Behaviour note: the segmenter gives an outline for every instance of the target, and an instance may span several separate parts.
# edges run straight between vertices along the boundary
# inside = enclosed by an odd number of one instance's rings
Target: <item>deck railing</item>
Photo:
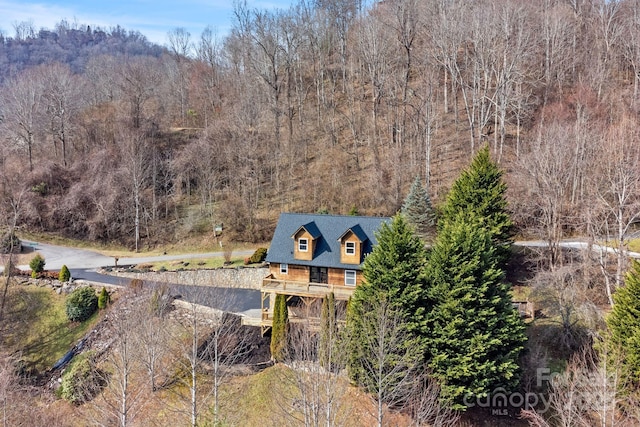
[[[262,292],[270,292],[283,293],[289,295],[293,295],[317,297],[322,297],[332,292],[334,293],[334,297],[339,300],[347,300],[353,293],[356,287],[320,283],[293,281],[275,279],[271,277],[266,277],[262,283]]]

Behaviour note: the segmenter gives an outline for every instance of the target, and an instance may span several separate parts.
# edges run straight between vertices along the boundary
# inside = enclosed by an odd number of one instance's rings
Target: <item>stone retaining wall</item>
[[[107,274],[123,277],[148,281],[186,285],[224,287],[231,288],[260,289],[263,278],[268,275],[269,268],[240,268],[222,268],[206,270],[190,270],[158,272],[136,273],[112,270]]]

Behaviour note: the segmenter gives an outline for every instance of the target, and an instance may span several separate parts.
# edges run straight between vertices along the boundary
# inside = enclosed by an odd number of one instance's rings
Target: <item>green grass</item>
[[[515,301],[528,301],[531,293],[531,288],[527,286],[513,286],[511,290],[512,292],[512,300]]]
[[[52,367],[54,363],[73,347],[80,338],[97,322],[99,314],[95,314],[85,322],[77,323],[72,323],[67,320],[65,309],[65,295],[59,295],[49,288],[42,288],[34,286],[11,286],[7,308],[6,318],[9,324],[8,332],[5,336],[4,347],[9,349],[13,352],[21,354],[21,359],[25,369],[31,372],[42,372]]]
[[[632,239],[627,241],[627,249],[632,252],[640,252],[640,239],[636,238],[638,239]],[[611,247],[613,248],[617,248],[619,243],[615,240],[609,240],[607,241],[602,241],[598,242],[598,244]]]
[[[640,239],[633,239],[628,241],[628,247],[629,251],[636,252],[640,252]]]

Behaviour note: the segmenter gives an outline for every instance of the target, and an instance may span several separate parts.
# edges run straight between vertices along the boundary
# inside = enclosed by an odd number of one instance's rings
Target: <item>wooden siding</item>
[[[341,263],[346,264],[360,265],[362,244],[355,234],[351,230],[344,235],[341,241],[340,254],[341,252]],[[355,252],[352,256],[346,253],[346,242],[351,242],[355,244]]]
[[[306,283],[310,281],[310,272],[308,266],[295,265],[289,264],[288,267],[288,274],[280,274],[280,264],[273,263],[269,265],[270,278],[281,281]],[[328,270],[328,284],[334,286],[343,287],[351,289],[355,288],[355,286],[346,286],[345,284],[344,269],[330,268]],[[358,285],[362,283],[362,272],[355,269],[356,273],[356,286]]]
[[[308,282],[310,274],[309,271],[309,267],[305,266],[288,264],[288,273],[284,274],[280,273],[280,264],[270,264],[270,274],[275,278],[281,280],[291,281],[298,282]]]
[[[343,286],[347,288],[355,288],[355,286],[345,286],[345,269],[340,269],[330,268],[328,274],[329,272],[329,283],[338,286]],[[361,271],[353,270],[356,271],[356,286],[362,283],[362,275]]]
[[[310,234],[303,227],[298,233],[294,235],[294,258],[301,260],[310,261],[313,259],[313,255],[315,248],[315,241]],[[307,250],[306,252],[302,251],[299,251],[299,238],[306,238],[308,243]]]

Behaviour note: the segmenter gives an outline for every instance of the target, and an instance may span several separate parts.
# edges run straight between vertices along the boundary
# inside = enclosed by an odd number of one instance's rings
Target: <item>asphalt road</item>
[[[46,268],[52,270],[59,270],[64,264],[70,269],[90,269],[110,266],[114,266],[115,262],[114,257],[103,255],[96,252],[83,249],[60,246],[30,241],[22,241],[23,248],[29,251],[38,252],[46,259]],[[118,259],[118,266],[155,262],[201,258],[223,257],[223,252],[208,252],[206,253],[178,254],[155,256],[127,257],[122,257]],[[234,251],[232,255],[239,256],[250,256],[254,252],[250,250],[246,251]]]
[[[100,254],[96,252],[83,249],[60,246],[30,241],[23,241],[23,246],[27,252],[39,252],[46,261],[45,268],[49,270],[59,270],[64,264],[69,268],[73,279],[118,286],[126,286],[131,279],[97,273],[98,268],[112,266],[115,262],[114,258]],[[249,311],[254,311],[261,308],[261,299],[259,291],[250,289],[224,288],[212,286],[190,286],[175,284],[163,284],[169,288],[170,294],[176,296],[185,301],[236,313],[245,313]],[[200,258],[223,257],[223,252],[211,252],[187,254],[138,257],[129,257],[119,258],[118,266],[164,261]],[[250,256],[254,251],[234,251],[235,256]],[[145,286],[160,286],[161,284],[152,282],[145,282]],[[18,266],[23,269],[28,269],[28,266]]]

